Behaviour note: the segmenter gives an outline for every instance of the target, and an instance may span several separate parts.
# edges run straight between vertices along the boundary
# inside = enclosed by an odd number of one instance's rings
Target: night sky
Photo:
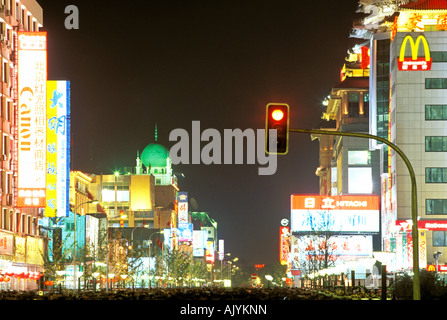
[[[48,31],[48,80],[71,80],[72,136],[73,141],[72,170],[108,175],[125,166],[135,166],[136,153],[154,141],[154,127],[158,125],[158,142],[169,148],[176,143],[169,141],[169,132],[180,127],[191,133],[192,120],[200,121],[201,129],[214,128],[223,133],[224,129],[264,129],[265,107],[270,101],[288,103],[291,108],[290,126],[298,128],[319,128],[322,107],[321,102],[339,80],[339,73],[348,49],[360,40],[348,38],[357,1],[237,0],[128,1],[102,0],[37,0],[44,10],[44,31]],[[173,169],[186,177],[179,180],[179,188],[197,200],[200,211],[207,211],[218,223],[218,238],[225,239],[225,251],[238,258],[241,264],[277,263],[279,259],[279,228],[281,218],[290,218],[290,195],[294,193],[318,193],[318,179],[314,172],[318,166],[318,143],[306,135],[296,133],[290,136],[289,154],[278,158],[277,173],[270,176],[258,176],[258,163],[251,165],[177,165]],[[79,10],[80,23],[78,31],[64,28],[65,7],[75,4]]]

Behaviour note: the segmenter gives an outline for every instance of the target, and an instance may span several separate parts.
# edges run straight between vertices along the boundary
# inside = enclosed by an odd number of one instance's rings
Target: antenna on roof
[[[155,124],[155,142],[157,142],[158,134],[157,128],[157,124]]]

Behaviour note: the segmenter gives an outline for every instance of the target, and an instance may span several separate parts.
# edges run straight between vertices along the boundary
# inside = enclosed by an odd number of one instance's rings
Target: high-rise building
[[[36,281],[27,281],[38,272],[43,270],[39,252],[43,245],[43,239],[39,236],[38,221],[41,213],[38,208],[19,208],[17,204],[18,136],[18,57],[19,45],[18,33],[25,31],[38,32],[43,25],[43,11],[36,0],[0,0],[0,51],[2,59],[0,66],[0,77],[1,81],[0,92],[0,130],[2,134],[0,141],[1,150],[0,161],[0,270],[9,274],[8,281],[5,285],[10,290],[25,290],[38,288]],[[24,276],[17,276],[23,273]]]
[[[356,21],[352,35],[370,41],[370,133],[387,139],[398,146],[406,154],[416,174],[419,239],[419,266],[426,269],[437,263],[441,268],[446,265],[447,229],[447,148],[445,148],[447,123],[446,111],[447,85],[446,73],[447,63],[447,0],[390,1],[360,1],[359,11],[366,14],[364,18]],[[413,236],[411,230],[412,219],[411,188],[409,173],[405,164],[397,153],[385,146],[372,141],[371,148],[382,148],[384,152],[384,172],[382,176],[382,217],[383,251],[394,252],[393,266],[397,269],[412,268],[411,244]],[[437,252],[445,253],[436,262],[434,257]]]

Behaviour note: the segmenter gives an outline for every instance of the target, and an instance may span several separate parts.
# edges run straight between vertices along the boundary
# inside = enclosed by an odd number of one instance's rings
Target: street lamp
[[[73,244],[74,242],[73,255],[73,290],[77,289],[76,288],[77,277],[76,266],[76,249],[77,245],[76,241],[77,225],[77,209],[81,206],[83,205],[93,203],[91,204],[96,204],[99,202],[96,200],[92,200],[81,203],[77,206],[74,211],[74,237]]]

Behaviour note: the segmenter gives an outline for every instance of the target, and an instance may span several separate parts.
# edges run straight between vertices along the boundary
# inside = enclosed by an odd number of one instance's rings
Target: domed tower
[[[147,145],[143,150],[141,154],[141,157],[137,158],[137,167],[143,164],[146,169],[145,173],[154,175],[156,185],[169,185],[174,183],[174,177],[172,168],[172,164],[171,160],[169,156],[169,150],[164,146],[158,143],[157,144],[158,134],[156,125],[155,130],[155,142]]]

